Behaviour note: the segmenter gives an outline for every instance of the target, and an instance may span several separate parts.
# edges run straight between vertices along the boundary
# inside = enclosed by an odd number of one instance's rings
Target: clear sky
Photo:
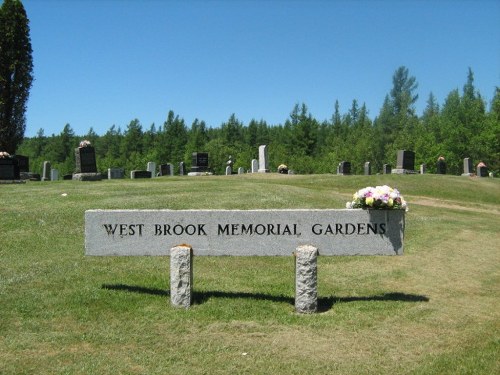
[[[150,0],[22,0],[30,20],[35,77],[28,104],[26,136],[33,137],[42,127],[46,135],[59,134],[68,122],[77,135],[85,135],[91,127],[102,136],[113,124],[124,130],[130,121],[137,117],[146,131],[154,122],[157,129],[165,120],[170,109],[189,126],[197,118],[216,128],[233,115],[247,126],[251,119],[264,120],[270,125],[284,124],[295,104],[305,103],[313,116],[320,121],[332,118],[335,100],[339,100],[342,115],[349,110],[353,99],[367,106],[370,118],[375,118],[392,86],[392,75],[399,66],[405,65],[418,82],[417,114],[421,114],[431,90],[441,105],[451,90],[464,88],[469,67],[473,69],[476,87],[489,104],[500,81],[500,0],[385,1],[217,0],[198,1]]]

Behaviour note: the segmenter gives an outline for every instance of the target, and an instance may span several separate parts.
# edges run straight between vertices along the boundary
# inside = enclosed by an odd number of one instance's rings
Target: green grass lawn
[[[389,175],[359,176],[258,174],[237,176],[173,177],[139,180],[31,182],[17,185],[0,185],[0,374],[409,374],[500,374],[500,179],[428,175]],[[294,257],[196,257],[194,265],[194,305],[186,310],[169,306],[169,257],[84,257],[84,212],[88,209],[182,209],[343,208],[353,192],[365,186],[384,184],[399,188],[411,207],[406,216],[405,255],[393,257],[318,257],[319,314],[301,315],[294,312]]]

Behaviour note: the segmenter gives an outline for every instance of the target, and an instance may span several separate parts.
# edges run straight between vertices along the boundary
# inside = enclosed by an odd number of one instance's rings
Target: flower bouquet
[[[359,208],[366,209],[374,209],[389,210],[398,209],[407,210],[407,204],[403,197],[398,190],[385,185],[381,186],[369,187],[364,188],[354,193],[352,202],[346,202],[346,208],[351,209]]]
[[[79,145],[79,149],[80,148],[90,147],[91,146],[91,142],[87,140],[82,140]]]

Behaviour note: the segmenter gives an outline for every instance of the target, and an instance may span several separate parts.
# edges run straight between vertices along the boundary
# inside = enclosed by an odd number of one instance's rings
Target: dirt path
[[[491,214],[500,215],[500,209],[483,204],[479,204],[473,207],[460,205],[455,201],[445,200],[439,199],[435,199],[427,197],[408,195],[406,198],[411,210],[411,205],[416,205],[445,208],[461,210],[466,211],[487,213]]]

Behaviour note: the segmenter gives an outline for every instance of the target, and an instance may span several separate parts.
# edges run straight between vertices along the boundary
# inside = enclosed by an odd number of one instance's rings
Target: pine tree
[[[26,120],[25,115],[29,94],[33,79],[32,70],[33,72],[32,51],[29,29],[29,21],[21,1],[17,0],[4,0],[0,10],[0,150],[14,154],[23,139],[26,126]]]

